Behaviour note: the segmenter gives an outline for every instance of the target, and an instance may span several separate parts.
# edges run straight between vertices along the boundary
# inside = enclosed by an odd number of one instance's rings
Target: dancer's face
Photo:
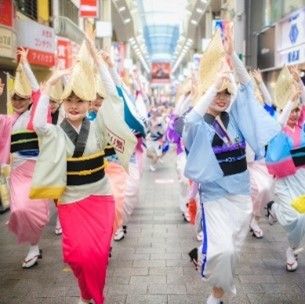
[[[287,123],[288,126],[293,128],[294,127],[295,127],[298,122],[299,119],[301,114],[301,109],[299,105],[298,107],[294,108],[291,112],[288,120]]]
[[[218,92],[214,99],[212,103],[209,107],[209,112],[211,112],[211,114],[216,115],[220,114],[220,113],[225,111],[229,107],[231,98],[231,94],[226,90],[220,92]]]
[[[24,113],[29,107],[30,103],[31,103],[31,99],[29,98],[23,98],[19,96],[16,94],[14,94],[11,100],[12,106],[15,113],[20,114]]]
[[[66,113],[67,119],[71,121],[72,122],[78,123],[79,122],[80,124],[85,117],[89,107],[89,103],[88,101],[84,101],[74,94],[71,94],[68,98],[64,100],[64,109]]]
[[[52,100],[51,99],[49,103],[50,105],[50,110],[52,114],[56,112],[59,107],[59,103],[55,102],[57,101]]]

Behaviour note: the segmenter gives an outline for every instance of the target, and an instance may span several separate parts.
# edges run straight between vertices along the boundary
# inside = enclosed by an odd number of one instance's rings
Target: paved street
[[[203,304],[210,291],[194,270],[188,258],[187,252],[198,244],[194,239],[193,227],[183,222],[181,214],[178,208],[176,179],[173,155],[168,155],[157,172],[146,171],[142,179],[141,204],[137,207],[128,227],[128,235],[123,241],[114,244],[113,252],[110,264],[106,289],[107,304],[166,304]],[[5,225],[7,215],[0,216],[0,304],[7,304],[56,304],[76,304],[79,296],[77,287],[71,272],[61,261],[61,253],[60,238],[53,233],[55,222],[54,208],[52,208],[52,215],[50,223],[44,232],[43,238],[40,244],[44,255],[38,266],[26,271],[21,268],[21,263],[27,251],[27,247],[16,245],[13,237],[8,234]],[[265,232],[264,240],[256,240],[249,234],[236,276],[238,296],[230,299],[226,299],[225,303],[252,304],[289,304],[305,303],[305,253],[299,256],[299,269],[294,273],[286,273],[285,268],[285,252],[287,244],[284,233],[279,225],[270,226],[264,218],[262,226]]]

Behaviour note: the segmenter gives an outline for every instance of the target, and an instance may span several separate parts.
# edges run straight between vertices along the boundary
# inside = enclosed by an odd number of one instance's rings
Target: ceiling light
[[[198,23],[196,20],[192,19],[191,22],[193,25],[197,25]]]
[[[200,8],[197,8],[196,11],[200,14],[204,13],[202,12],[204,11]]]
[[[118,11],[121,12],[125,11],[127,9],[125,8],[127,7],[123,6],[119,8]]]
[[[201,0],[202,3],[207,3],[207,1],[205,0]]]
[[[130,22],[132,20],[129,18],[125,19],[124,20],[125,25],[126,24]]]

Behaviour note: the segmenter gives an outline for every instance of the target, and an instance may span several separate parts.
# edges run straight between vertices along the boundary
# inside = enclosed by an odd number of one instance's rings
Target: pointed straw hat
[[[96,99],[96,90],[95,79],[93,70],[90,65],[83,61],[77,61],[72,71],[72,74],[68,82],[65,87],[63,94],[61,98],[63,100],[69,97],[72,93],[72,92],[82,100],[85,101],[91,101]]]
[[[199,90],[199,96],[206,92],[209,87],[215,82],[217,75],[221,67],[225,57],[225,50],[222,42],[221,33],[218,29],[215,33],[206,50],[203,54],[200,61],[199,72],[199,84],[198,82]]]
[[[31,85],[26,75],[23,67],[21,63],[20,62],[16,70],[16,74],[13,87],[12,96],[15,94],[23,98],[30,98],[32,93]]]
[[[293,77],[290,72],[287,66],[284,66],[280,73],[278,78],[275,84],[274,91],[275,104],[276,104],[279,109],[283,109],[289,100],[291,96],[292,92],[292,87],[294,82]]]
[[[63,94],[64,89],[63,88],[63,83],[61,79],[54,84],[55,85],[50,86],[47,93],[50,99],[57,102],[58,103],[60,102]]]

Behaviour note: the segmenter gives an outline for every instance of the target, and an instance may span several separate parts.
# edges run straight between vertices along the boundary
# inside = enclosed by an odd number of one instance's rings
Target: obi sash
[[[11,136],[11,143],[10,152],[13,153],[17,152],[25,156],[37,156],[39,152],[38,138],[36,133],[35,132],[27,131],[22,131],[24,132],[13,133]]]
[[[104,170],[104,153],[100,152],[89,155],[83,156],[86,144],[89,136],[90,124],[89,120],[85,118],[82,124],[80,132],[78,134],[65,118],[60,126],[75,145],[75,149],[72,157],[67,159],[67,185],[70,186],[84,185],[87,184],[94,183],[104,178],[105,173]]]
[[[216,133],[213,138],[212,143],[212,148],[215,155],[217,159],[219,165],[223,172],[224,176],[227,176],[236,174],[241,173],[247,170],[246,151],[245,153],[246,146],[245,142],[232,143],[229,135],[225,129],[217,121],[212,115],[206,114],[204,118],[206,122],[210,124]],[[226,129],[229,122],[229,116],[227,112],[222,112],[220,117]]]
[[[105,156],[106,157],[107,157],[111,156],[116,155],[115,150],[110,144],[107,144],[107,145],[104,150]]]
[[[104,154],[101,152],[86,156],[76,157],[72,157],[67,159],[67,185],[73,186],[89,184],[94,183],[104,178],[105,173],[104,170]]]
[[[305,146],[297,148],[295,148],[290,150],[291,155],[293,162],[296,167],[304,166],[305,164]]]

